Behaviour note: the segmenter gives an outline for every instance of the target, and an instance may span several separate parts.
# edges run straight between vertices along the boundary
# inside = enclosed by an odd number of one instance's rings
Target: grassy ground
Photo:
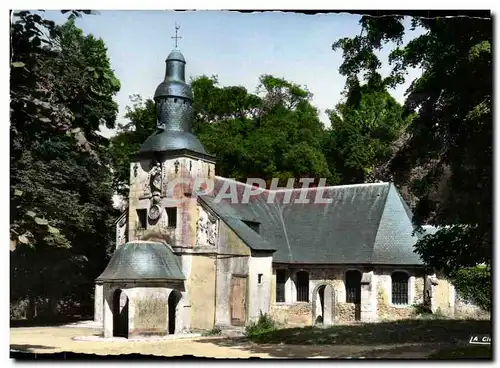
[[[423,319],[421,320],[406,320],[376,323],[369,323],[352,325],[334,326],[327,328],[318,328],[310,327],[281,329],[251,336],[251,340],[257,343],[275,343],[309,345],[325,344],[346,345],[365,345],[409,343],[467,344],[471,335],[491,334],[492,326],[490,321],[480,320]]]
[[[452,347],[441,349],[433,354],[429,355],[428,359],[440,359],[444,360],[453,359],[492,359],[492,345],[470,345],[468,346],[456,347]]]

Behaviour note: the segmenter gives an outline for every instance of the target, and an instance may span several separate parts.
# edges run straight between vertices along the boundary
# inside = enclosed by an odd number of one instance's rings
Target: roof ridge
[[[389,185],[393,183],[389,182],[379,182],[377,183],[366,183],[350,184],[327,186],[314,187],[300,188],[281,188],[275,189],[259,188],[267,192],[277,192],[294,191],[298,191],[320,189],[331,189],[340,188],[359,187],[376,186]],[[215,176],[216,179],[220,179],[225,181],[229,181],[243,186],[251,188],[255,188],[254,186],[237,180],[235,179],[218,176]]]

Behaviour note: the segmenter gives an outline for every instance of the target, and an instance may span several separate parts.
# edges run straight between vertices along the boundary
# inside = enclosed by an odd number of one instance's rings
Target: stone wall
[[[285,304],[281,303],[272,305],[270,310],[270,314],[272,318],[280,324],[293,327],[294,326],[303,326],[312,324],[312,307],[311,303],[301,302],[290,304]]]
[[[424,287],[425,275],[423,269],[404,269],[378,268],[374,270],[376,282],[377,314],[379,320],[391,320],[409,318],[412,316],[415,310],[413,305],[422,304],[424,300]],[[394,305],[392,302],[392,283],[391,274],[396,271],[404,271],[408,273],[409,277],[409,289],[408,304],[404,305]]]
[[[192,330],[208,330],[214,328],[215,318],[216,282],[216,259],[213,255],[193,254],[191,257],[191,271],[186,283],[190,304],[190,325]]]
[[[130,331],[130,336],[139,335],[165,335],[168,321],[168,304],[166,300],[153,297],[147,297],[143,298],[138,298],[134,303],[133,327]]]
[[[102,323],[103,321],[104,304],[103,293],[103,286],[102,282],[96,282],[94,292],[94,321],[97,322]]]
[[[161,217],[155,221],[148,219],[147,224],[147,230],[167,233],[170,240],[169,244],[173,246],[193,247],[196,242],[197,203],[196,198],[190,196],[194,185],[201,185],[204,178],[215,178],[215,167],[214,163],[191,157],[183,156],[179,157],[162,158],[161,173],[161,196],[159,205],[161,210]],[[130,169],[129,209],[128,222],[128,241],[140,239],[144,232],[139,226],[139,220],[137,214],[137,209],[145,209],[149,211],[151,204],[151,194],[150,180],[154,162],[150,159],[142,159],[131,163]],[[168,228],[167,216],[165,207],[177,206],[177,228]],[[172,201],[172,197],[182,203]]]
[[[391,273],[397,269],[389,268],[373,268],[345,266],[315,267],[303,268],[309,272],[309,303],[296,303],[296,290],[294,275],[299,269],[291,266],[287,268],[288,278],[285,287],[285,303],[276,303],[276,270],[273,268],[271,297],[272,303],[271,314],[278,322],[294,325],[312,325],[312,297],[319,298],[318,295],[313,295],[313,291],[321,285],[332,285],[335,293],[335,304],[333,309],[334,323],[350,323],[361,320],[382,320],[408,318],[414,311],[413,305],[423,303],[424,297],[424,274],[423,269],[415,268],[407,269],[409,276],[409,303],[403,306],[391,304]],[[362,273],[364,282],[368,282],[362,288],[362,300],[367,304],[363,309],[360,304],[346,303],[345,274],[348,270],[357,270]],[[315,302],[318,310],[319,300]]]
[[[122,245],[127,242],[128,233],[127,230],[127,221],[128,217],[126,212],[119,217],[115,227],[116,232],[115,249],[117,249]]]
[[[253,251],[248,263],[249,270],[248,272],[249,276],[248,307],[248,319],[251,321],[255,321],[261,314],[268,314],[270,310],[270,306],[272,263],[272,252],[254,252]]]
[[[359,318],[360,310],[359,306],[352,303],[346,303],[346,293],[344,279],[345,271],[356,269],[352,267],[345,267],[334,266],[330,267],[292,268],[287,269],[287,280],[285,284],[285,303],[276,303],[276,267],[274,267],[272,277],[271,298],[272,302],[271,309],[271,316],[280,323],[293,326],[298,325],[310,325],[313,323],[312,318],[312,302],[313,298],[317,298],[316,305],[319,311],[321,308],[318,294],[313,295],[314,291],[323,285],[331,285],[334,291],[336,304],[333,305],[333,315],[334,323],[352,322]],[[295,273],[302,269],[309,272],[309,303],[301,302],[295,302],[296,296]],[[320,313],[316,312],[315,315]]]
[[[113,298],[116,290],[121,290],[123,296],[128,297],[128,329],[129,337],[140,335],[163,335],[168,333],[168,299],[172,292],[178,293],[181,297],[176,306],[175,314],[175,333],[189,329],[189,321],[186,317],[185,312],[186,307],[189,307],[184,288],[183,283],[176,281],[169,281],[164,283],[138,282],[134,283],[130,282],[126,283],[108,282],[103,282],[103,319],[104,333],[105,337],[109,337],[113,336]]]
[[[231,325],[230,306],[230,296],[231,280],[233,275],[244,276],[249,276],[249,260],[251,253],[250,249],[224,222],[220,221],[219,230],[217,264],[217,277],[216,282],[217,286],[216,305],[216,325],[225,326]],[[247,317],[249,308],[248,291],[246,300],[247,304]]]
[[[352,303],[337,303],[335,306],[335,315],[337,323],[348,322],[346,323],[354,322],[360,319],[359,305]]]
[[[450,284],[449,281],[440,275],[437,278],[437,284],[433,288],[434,308],[434,312],[437,313],[449,316],[453,316],[455,307],[454,305],[455,299],[455,291],[453,285]]]

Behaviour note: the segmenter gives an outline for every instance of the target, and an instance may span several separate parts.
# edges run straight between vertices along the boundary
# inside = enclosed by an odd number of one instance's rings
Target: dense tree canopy
[[[327,132],[324,147],[329,163],[337,168],[342,184],[369,182],[383,177],[377,172],[377,168],[387,162],[392,155],[394,143],[402,134],[413,116],[405,114],[404,108],[391,96],[379,78],[376,76],[363,85],[356,81],[349,87],[345,101],[337,105],[335,109],[329,112],[331,125]]]
[[[398,46],[391,51],[389,59],[393,67],[390,75],[383,80],[386,85],[393,86],[403,82],[408,67],[420,67],[423,75],[412,82],[407,92],[406,108],[409,113],[417,112],[416,117],[408,127],[408,138],[405,144],[387,166],[387,173],[400,185],[409,187],[418,200],[415,210],[415,220],[418,225],[425,221],[443,228],[434,235],[426,237],[416,245],[416,250],[429,265],[444,271],[452,277],[463,267],[474,267],[479,264],[490,266],[492,251],[492,132],[491,98],[492,92],[492,19],[459,17],[453,18],[413,18],[411,27],[421,27],[424,33],[403,47],[402,40],[405,30],[401,17],[363,17],[360,22],[363,31],[359,36],[338,40],[333,47],[343,49],[344,61],[339,70],[351,84],[362,73],[365,78],[371,78],[376,75],[381,64],[375,52],[388,42],[395,42]]]
[[[121,86],[111,69],[104,42],[82,32],[75,24],[73,19],[59,26],[42,18],[40,14],[23,11],[16,13],[11,28],[11,207],[10,218],[11,242],[15,248],[11,253],[11,292],[14,299],[30,298],[31,304],[31,318],[34,314],[34,306],[37,299],[49,300],[52,307],[60,300],[75,292],[80,294],[79,301],[90,300],[92,282],[106,262],[106,249],[112,248],[111,223],[114,214],[111,204],[112,191],[108,159],[106,153],[107,140],[97,134],[101,124],[113,128],[118,108],[113,98]],[[79,12],[72,12],[73,18]]]
[[[286,185],[288,178],[312,177],[317,179],[325,178],[331,183],[335,183],[337,179],[330,169],[322,149],[324,127],[319,119],[317,109],[310,104],[311,93],[290,81],[264,74],[260,79],[259,94],[251,94],[242,86],[220,87],[216,77],[203,76],[192,79],[192,87],[194,95],[194,132],[209,152],[217,157],[216,174],[245,181],[250,177],[261,178],[269,182],[275,177],[283,179],[280,185]],[[143,100],[136,96],[126,115],[129,123],[119,127],[119,133],[111,139],[111,155],[114,163],[115,187],[121,194],[126,195],[129,177],[129,155],[136,151],[144,140],[155,131],[155,109],[153,100]]]

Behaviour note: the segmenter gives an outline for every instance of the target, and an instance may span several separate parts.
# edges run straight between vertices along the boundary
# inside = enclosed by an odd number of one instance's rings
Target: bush
[[[204,331],[206,332],[202,333],[202,336],[217,336],[221,335],[222,331],[221,330],[219,327],[215,326],[215,327],[208,331]]]
[[[13,302],[10,303],[10,319],[18,320],[21,319],[25,319],[27,316],[28,304],[28,300],[26,299],[21,299],[21,300]]]
[[[256,322],[252,322],[246,326],[245,331],[246,336],[251,337],[278,329],[275,322],[267,313],[263,315],[261,311],[259,318]]]
[[[417,316],[433,314],[429,306],[424,304],[415,304],[417,305],[413,305],[413,315]]]
[[[450,279],[460,296],[467,301],[487,311],[491,311],[492,290],[491,277],[491,269],[486,266],[478,266],[472,267],[462,268],[450,275]]]

